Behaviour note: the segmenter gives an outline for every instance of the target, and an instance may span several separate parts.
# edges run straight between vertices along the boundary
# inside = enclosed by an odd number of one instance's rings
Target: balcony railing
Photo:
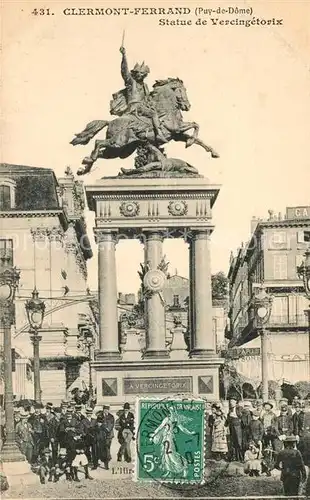
[[[294,315],[290,316],[284,315],[274,316],[276,315],[271,315],[269,321],[269,325],[281,325],[285,326],[289,325],[296,326],[307,326],[308,324],[308,319],[307,319],[305,314],[301,314],[297,315]]]

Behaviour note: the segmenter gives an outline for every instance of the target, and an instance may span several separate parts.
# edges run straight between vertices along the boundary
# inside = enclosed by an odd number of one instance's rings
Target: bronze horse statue
[[[115,158],[126,158],[132,154],[139,145],[148,144],[159,149],[162,145],[155,135],[151,120],[133,113],[124,113],[123,115],[110,121],[104,120],[95,120],[89,123],[83,131],[77,134],[71,142],[72,145],[87,144],[98,132],[107,127],[106,140],[96,140],[94,149],[89,156],[84,158],[82,164],[85,166],[80,168],[77,173],[81,175],[88,173],[97,159],[102,158],[108,159]],[[196,143],[210,153],[212,158],[220,157],[213,149],[198,138],[199,126],[196,122],[183,122],[182,111],[188,111],[190,107],[185,87],[179,78],[169,78],[165,80],[157,80],[149,97],[149,105],[155,107],[161,123],[161,129],[167,142],[171,140],[185,142],[187,148]],[[185,133],[193,128],[193,135]]]

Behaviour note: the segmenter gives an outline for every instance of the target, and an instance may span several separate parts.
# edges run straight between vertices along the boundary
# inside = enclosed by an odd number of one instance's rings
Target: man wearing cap
[[[64,446],[67,451],[67,455],[68,462],[71,466],[74,459],[76,454],[76,442],[78,438],[79,432],[79,428],[80,424],[76,418],[73,414],[73,408],[68,406],[66,416],[61,419],[59,423],[59,435],[63,436],[64,440]]]
[[[120,444],[120,447],[117,456],[117,461],[122,461],[123,456],[125,461],[126,462],[131,463],[131,450],[130,446],[131,442],[134,437],[134,414],[130,410],[130,405],[126,402],[123,407],[123,410],[120,412],[117,423],[118,433],[117,437]]]
[[[93,416],[93,409],[90,407],[86,407],[85,411],[86,415],[81,421],[81,433],[83,437],[84,447],[86,456],[89,464],[92,463],[92,470],[97,469],[98,465],[97,440],[97,420]]]
[[[107,405],[103,405],[103,410],[101,414],[97,417],[99,437],[98,438],[98,451],[99,459],[103,461],[105,469],[109,469],[109,463],[111,459],[111,451],[110,451],[112,440],[114,436],[114,425],[115,421],[113,415],[109,411],[110,407]]]
[[[61,448],[65,448],[66,438],[64,430],[64,426],[60,425],[61,422],[66,418],[67,414],[67,410],[69,405],[67,400],[63,400],[61,403],[60,409],[60,413],[57,417],[58,423],[57,434],[56,436],[59,443],[59,447]]]
[[[280,414],[277,418],[277,427],[280,439],[283,440],[283,436],[289,436],[293,434],[293,425],[292,414],[289,414],[287,404],[283,403],[282,404],[280,408]]]
[[[15,433],[15,437],[21,453],[25,455],[28,462],[32,464],[33,458],[34,447],[33,430],[28,420],[29,414],[23,410],[19,412],[20,417],[20,421],[16,424]]]
[[[281,471],[281,480],[283,484],[284,495],[289,496],[298,496],[299,487],[300,483],[306,480],[306,470],[301,453],[296,448],[296,440],[295,436],[287,436],[284,441],[284,450],[280,451],[275,462],[275,467]]]

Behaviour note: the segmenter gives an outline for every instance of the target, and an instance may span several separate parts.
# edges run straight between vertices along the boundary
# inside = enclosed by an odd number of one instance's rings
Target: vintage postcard
[[[2,127],[0,177],[0,315],[1,493],[4,499],[25,498],[268,498],[310,496],[310,197],[309,152],[310,107],[309,38],[310,2],[289,0],[187,1],[1,0]]]

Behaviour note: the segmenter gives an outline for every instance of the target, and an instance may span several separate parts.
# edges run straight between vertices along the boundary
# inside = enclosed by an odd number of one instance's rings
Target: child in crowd
[[[39,470],[39,475],[41,484],[45,484],[46,480],[47,476],[48,478],[48,482],[53,481],[54,472],[55,470],[53,465],[52,454],[50,449],[46,448],[41,455],[38,460]]]
[[[82,442],[78,440],[76,447],[76,455],[73,461],[72,462],[72,470],[73,480],[77,482],[79,482],[80,481],[78,477],[78,469],[81,465],[84,469],[85,475],[85,479],[90,479],[90,480],[94,479],[89,475],[89,467],[88,460],[86,456],[84,446]]]
[[[250,475],[248,476],[254,476],[258,477],[260,474],[261,470],[261,466],[260,451],[253,441],[250,441],[249,444],[248,448],[245,452],[244,461],[245,459],[244,469],[245,473]]]
[[[60,448],[56,462],[55,467],[55,471],[54,482],[58,482],[60,477],[65,474],[66,478],[66,480],[71,481],[72,477],[70,471],[70,465],[67,458],[67,453],[65,448]]]

